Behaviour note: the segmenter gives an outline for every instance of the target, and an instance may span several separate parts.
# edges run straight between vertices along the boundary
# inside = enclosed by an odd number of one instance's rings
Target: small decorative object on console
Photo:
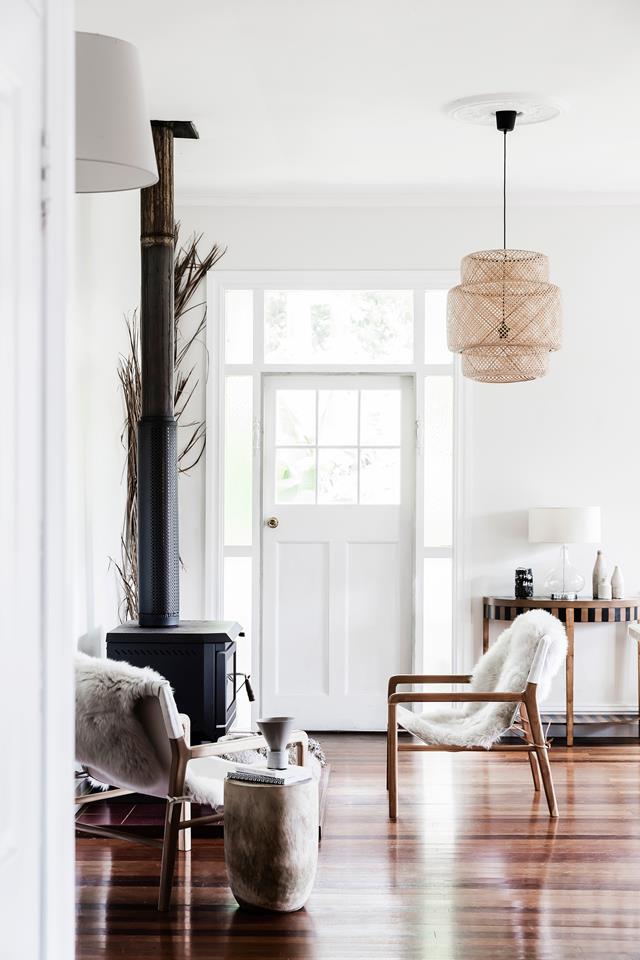
[[[598,587],[598,599],[603,600],[612,600],[612,588],[610,580],[606,575],[599,580]]]
[[[607,577],[607,572],[605,567],[603,554],[602,550],[598,550],[592,576],[593,589],[592,594],[594,599],[598,599],[598,589],[600,580]]]
[[[532,568],[517,567],[515,571],[515,597],[519,599],[525,599],[532,598],[534,589],[533,582]]]
[[[619,565],[615,564],[611,580],[612,599],[621,599],[624,595],[624,580]]]

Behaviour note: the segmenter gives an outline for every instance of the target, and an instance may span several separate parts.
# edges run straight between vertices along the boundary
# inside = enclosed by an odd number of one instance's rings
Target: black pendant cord
[[[506,185],[507,175],[507,130],[503,130],[503,135],[503,249],[506,250],[507,246],[507,189]]]
[[[509,333],[509,328],[506,321],[506,307],[505,288],[506,266],[507,232],[507,134],[513,131],[515,127],[517,112],[513,110],[502,110],[496,112],[496,127],[503,135],[503,247],[504,255],[502,265],[502,321],[498,329],[499,338],[506,340]]]
[[[503,134],[503,249],[506,250],[507,246],[507,138],[507,133],[514,131],[517,115],[517,111],[513,110],[502,110],[496,112],[496,124],[498,131]]]

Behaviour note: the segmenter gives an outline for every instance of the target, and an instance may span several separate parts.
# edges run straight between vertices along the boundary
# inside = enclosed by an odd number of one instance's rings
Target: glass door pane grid
[[[280,504],[319,505],[385,505],[399,502],[401,481],[400,412],[401,395],[399,390],[356,389],[335,387],[331,389],[314,388],[315,421],[312,425],[308,419],[310,389],[280,389],[276,391],[276,502]],[[391,409],[391,418],[384,422],[384,412],[374,406],[368,412],[370,423],[363,418],[363,396],[378,400]],[[336,441],[350,435],[355,438],[355,442],[320,443],[320,436],[333,430]],[[331,423],[331,401],[338,406],[339,423]],[[397,433],[397,443],[384,443],[384,430],[390,436]],[[321,417],[322,411],[330,418],[328,424]],[[355,393],[355,410],[349,410]],[[301,437],[299,444],[290,442],[292,438]],[[336,397],[342,401],[342,410],[336,401]],[[313,483],[309,475],[313,467]],[[277,441],[286,436],[286,442]],[[363,486],[363,478],[369,482]]]

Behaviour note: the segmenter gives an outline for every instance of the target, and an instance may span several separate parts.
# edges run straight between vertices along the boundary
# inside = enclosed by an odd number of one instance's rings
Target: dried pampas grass
[[[201,256],[198,250],[203,235],[193,235],[185,246],[179,247],[179,225],[176,224],[174,274],[174,407],[179,429],[178,474],[187,473],[199,463],[204,453],[206,441],[206,421],[188,419],[188,408],[200,381],[194,364],[188,364],[194,344],[199,343],[206,328],[207,314],[206,301],[191,303],[204,278],[227,251],[215,243],[205,256]],[[128,354],[120,356],[117,373],[123,398],[125,416],[121,439],[126,452],[125,464],[126,478],[126,504],[121,540],[120,561],[110,558],[118,576],[121,595],[119,614],[121,622],[138,618],[137,542],[137,426],[141,413],[140,331],[138,311],[124,318],[128,334]],[[181,322],[187,313],[203,307],[201,318],[194,331],[185,337]]]

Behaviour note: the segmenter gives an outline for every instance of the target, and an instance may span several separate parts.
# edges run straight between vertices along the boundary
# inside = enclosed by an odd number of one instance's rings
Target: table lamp
[[[568,544],[587,543],[599,543],[601,534],[601,522],[600,507],[547,507],[543,508],[530,508],[529,513],[529,543],[553,543],[562,544],[558,563],[545,578],[544,589],[551,599],[568,600],[575,600],[585,584],[585,579],[570,561],[568,553]]]

